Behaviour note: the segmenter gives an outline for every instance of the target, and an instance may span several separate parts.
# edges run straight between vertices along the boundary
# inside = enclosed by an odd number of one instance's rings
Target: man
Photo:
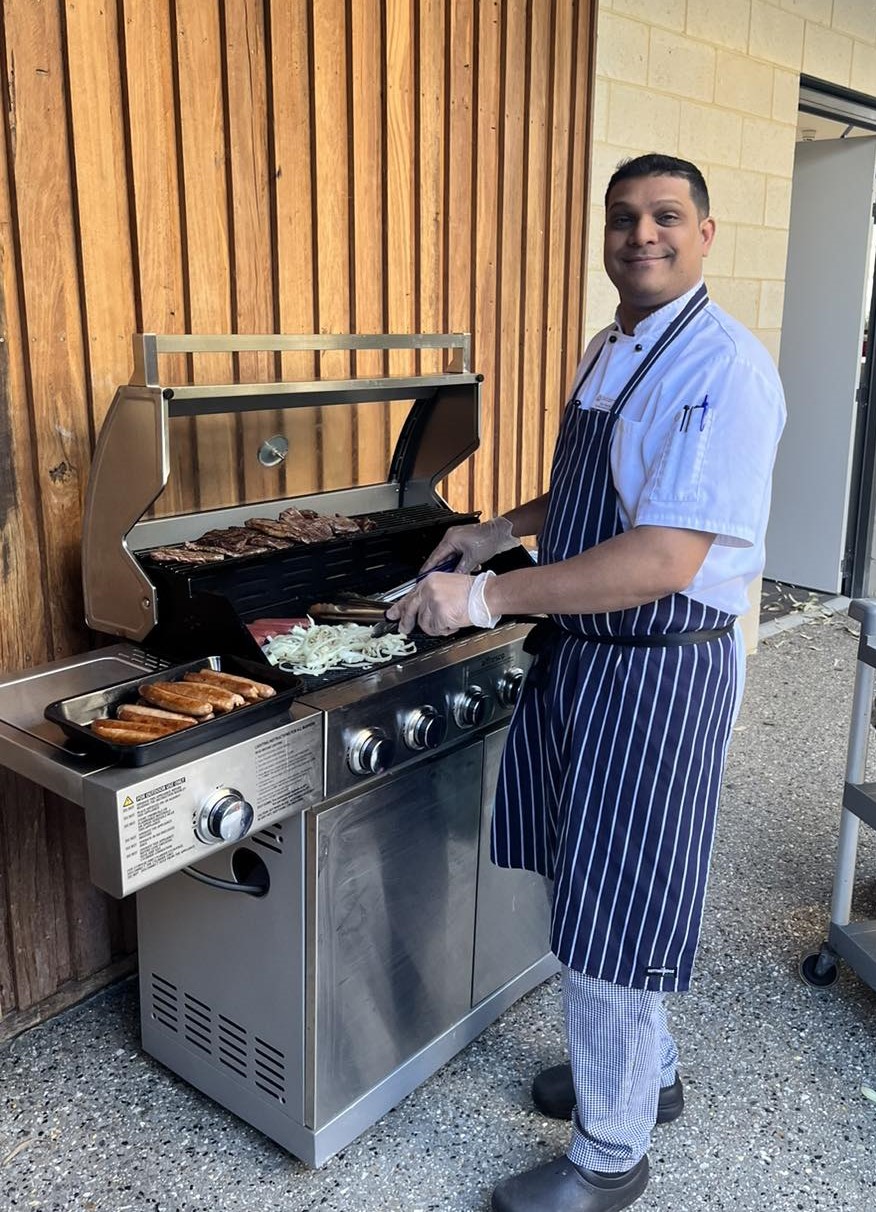
[[[459,553],[456,573],[434,573],[388,612],[407,633],[417,624],[431,634],[495,624],[502,615],[548,615],[531,633],[534,662],[514,715],[500,773],[493,824],[493,858],[499,865],[532,869],[554,880],[551,947],[561,962],[569,1062],[538,1075],[532,1093],[542,1111],[573,1120],[567,1156],[500,1183],[492,1193],[495,1212],[615,1212],[632,1204],[647,1186],[650,1130],[682,1114],[683,1092],[664,1008],[665,993],[688,989],[698,937],[724,758],[743,682],[744,655],[735,618],[748,607],[746,587],[761,572],[772,468],[785,414],[781,388],[772,360],[751,334],[708,300],[701,271],[716,231],[700,170],[686,161],[654,154],[627,161],[613,174],[606,193],[604,266],[620,297],[614,323],[590,343],[578,371],[559,435],[548,493],[484,524],[450,529],[428,564]],[[463,575],[527,535],[539,535],[539,566],[501,574]]]

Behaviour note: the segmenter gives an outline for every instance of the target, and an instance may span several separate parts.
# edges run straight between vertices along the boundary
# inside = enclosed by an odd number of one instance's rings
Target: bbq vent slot
[[[220,1014],[218,1018],[218,1058],[220,1063],[244,1078],[248,1078],[248,1067],[247,1054],[248,1050],[247,1035],[245,1029],[235,1022]]]
[[[151,986],[150,990],[152,1018],[173,1032],[179,1032],[179,1004],[177,987],[154,972],[151,977]]]
[[[287,1082],[285,1053],[258,1037],[249,1035],[245,1027],[191,994],[182,992],[170,982],[156,974],[152,974],[151,983],[152,1018],[174,1032],[182,1031],[185,1041],[245,1082],[281,1104],[285,1104]]]
[[[254,1083],[261,1090],[281,1103],[285,1103],[286,1081],[285,1054],[255,1036],[254,1058]]]
[[[187,993],[184,1000],[184,1036],[186,1040],[207,1053],[212,1053],[213,1048],[212,1031],[212,1013],[209,1006]]]
[[[268,828],[250,837],[249,841],[257,844],[279,853],[283,853],[283,836],[280,826],[273,828]]]

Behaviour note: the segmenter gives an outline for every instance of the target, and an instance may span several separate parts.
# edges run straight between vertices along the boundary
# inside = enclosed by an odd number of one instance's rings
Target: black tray
[[[303,686],[301,679],[270,666],[231,656],[209,656],[51,703],[44,710],[45,717],[59,726],[67,736],[78,745],[125,765],[143,765],[222,736],[248,724],[272,715],[301,693]],[[88,726],[97,717],[114,716],[118,707],[125,703],[135,703],[139,697],[138,687],[145,683],[180,680],[186,672],[209,668],[245,677],[273,686],[277,693],[274,697],[245,705],[206,721],[153,740],[134,745],[121,745],[97,736]]]

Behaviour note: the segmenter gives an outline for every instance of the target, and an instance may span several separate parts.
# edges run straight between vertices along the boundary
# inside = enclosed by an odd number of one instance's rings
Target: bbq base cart
[[[871,988],[876,989],[876,920],[851,921],[860,825],[876,830],[876,782],[865,782],[876,682],[876,599],[860,599],[850,602],[849,615],[861,624],[858,648],[835,872],[833,885],[828,936],[820,948],[805,952],[798,967],[803,980],[814,987],[828,987],[837,981],[839,959],[845,960]]]
[[[230,724],[205,723],[139,747],[141,761],[86,743],[89,705],[195,664],[272,671],[255,637],[259,620],[305,615],[309,604],[380,593],[414,576],[447,527],[477,517],[452,511],[436,487],[478,444],[480,378],[468,369],[468,337],[140,337],[135,338],[135,381],[119,389],[100,434],[89,484],[83,530],[83,575],[88,625],[122,642],[0,681],[0,763],[85,808],[92,879],[115,897],[137,892],[142,1046],[165,1065],[312,1166],[318,1166],[389,1110],[523,995],[558,969],[547,949],[549,896],[545,881],[528,873],[499,871],[489,861],[490,810],[504,737],[529,660],[523,647],[530,625],[515,620],[445,638],[416,637],[416,651],[367,668],[294,676],[265,707],[243,709]],[[443,351],[451,360],[441,372],[392,377],[209,384],[161,378],[161,356],[222,355],[230,366],[259,350],[277,361],[305,351],[387,352],[400,348],[419,361]],[[145,516],[174,473],[188,465],[173,450],[227,439],[216,419],[231,418],[242,462],[232,478],[236,486],[278,484],[255,501]],[[297,473],[318,450],[321,485],[297,491]],[[385,459],[378,477],[360,450],[378,432]],[[296,510],[295,541],[276,536],[279,514]],[[358,469],[345,468],[334,437],[346,434]],[[516,567],[530,558],[520,549],[502,557]]]

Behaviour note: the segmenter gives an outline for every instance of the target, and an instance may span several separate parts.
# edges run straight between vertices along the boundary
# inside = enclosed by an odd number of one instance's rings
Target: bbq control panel
[[[346,690],[341,687],[308,700],[326,712],[326,797],[332,797],[360,783],[409,764],[501,722],[510,715],[524,684],[529,658],[522,647],[524,632],[512,639],[487,632],[453,649],[444,661],[408,661],[393,668],[383,668],[372,680],[358,679]]]

